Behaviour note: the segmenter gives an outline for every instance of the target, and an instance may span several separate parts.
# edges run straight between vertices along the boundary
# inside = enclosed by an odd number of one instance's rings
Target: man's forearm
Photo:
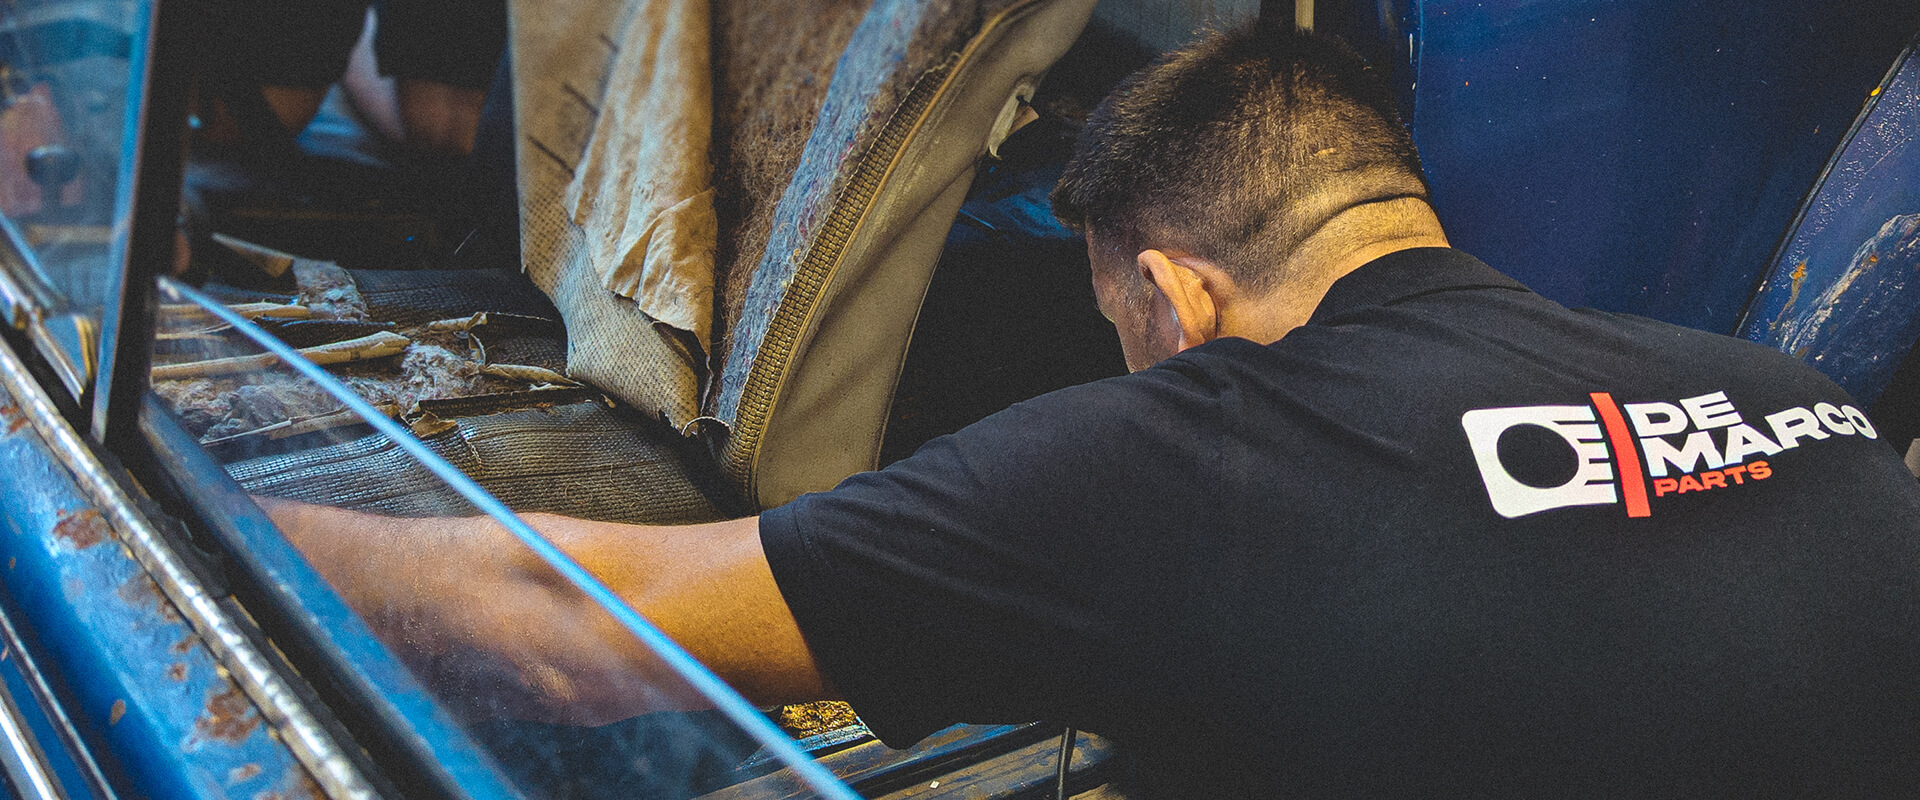
[[[608,721],[648,710],[700,707],[703,702],[607,613],[562,579],[503,527],[484,517],[397,519],[321,507],[265,501],[276,522],[378,634],[429,680],[446,690],[486,696],[516,716],[582,722]],[[651,528],[529,514],[525,519],[688,650],[757,702],[769,703],[829,696],[769,575],[752,519],[697,526]]]
[[[686,526],[645,526],[589,521],[544,514],[529,514],[522,517],[606,584],[657,627],[748,697],[764,705],[835,698],[837,694],[824,680],[771,573],[760,543],[757,517]],[[596,610],[610,624],[613,619]]]

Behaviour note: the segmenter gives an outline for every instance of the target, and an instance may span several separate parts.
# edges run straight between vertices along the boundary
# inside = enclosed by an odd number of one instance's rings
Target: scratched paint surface
[[[67,472],[4,391],[0,396],[0,513],[1,604],[36,646],[36,654],[67,701],[67,710],[123,795],[168,800],[191,798],[243,798],[247,800],[289,800],[317,795],[314,785],[283,745],[271,736],[258,711],[226,675],[156,583],[139,567],[100,512],[91,507]]]
[[[1909,55],[1891,81],[1874,96],[1867,115],[1828,172],[1776,260],[1744,326],[1742,335],[1804,359],[1867,404],[1876,399],[1920,333],[1920,227],[1920,56]]]

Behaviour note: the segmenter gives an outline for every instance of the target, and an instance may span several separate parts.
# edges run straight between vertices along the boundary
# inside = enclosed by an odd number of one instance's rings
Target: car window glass
[[[135,67],[147,42],[148,7],[133,0],[16,0],[0,4],[0,215],[4,216],[0,254],[0,282],[6,286],[3,310],[9,324],[24,332],[61,379],[71,399],[81,402],[93,388],[103,321],[119,309],[129,206],[133,120],[144,83]]]
[[[125,137],[136,7],[132,0],[96,0],[90,1],[20,0],[0,5],[0,210],[19,227],[51,286],[76,307],[94,308],[105,304],[111,283],[104,265],[112,238]]]
[[[437,401],[420,381],[397,380],[396,361],[445,358],[482,338],[455,320],[435,331],[353,319],[328,302],[351,302],[341,294],[297,298],[213,297],[178,283],[163,280],[152,364],[152,389],[178,426],[250,495],[349,506],[366,516],[328,517],[323,536],[306,527],[296,536],[320,578],[304,590],[319,610],[343,600],[356,613],[332,626],[336,639],[372,638],[381,644],[400,674],[360,676],[401,710],[442,771],[474,796],[575,797],[695,797],[788,769],[796,796],[850,797],[768,720],[584,574],[554,556],[554,551],[442,456],[470,459],[476,440],[461,429],[455,400]],[[434,559],[435,548],[385,533],[383,521],[404,516],[465,519],[448,534],[486,537],[491,557],[512,562],[529,582],[581,600],[562,615],[535,602],[498,604],[477,595],[471,605],[490,605],[489,616],[452,620],[419,612],[409,598],[458,596],[472,590],[460,565]],[[537,382],[517,393],[531,414],[549,415],[593,399],[575,386]],[[553,640],[571,641],[562,664],[541,643]],[[376,674],[380,658],[355,666]],[[439,378],[462,381],[457,368]],[[409,706],[423,692],[432,702]]]

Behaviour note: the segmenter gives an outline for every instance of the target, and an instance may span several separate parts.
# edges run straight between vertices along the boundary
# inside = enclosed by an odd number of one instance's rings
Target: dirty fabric
[[[346,321],[364,321],[369,319],[367,306],[350,274],[335,263],[296,258],[291,267],[299,290],[292,302],[308,307],[315,318]]]
[[[574,223],[585,233],[586,261],[606,289],[637,302],[639,309],[661,323],[693,333],[704,349],[712,329],[713,255],[717,235],[708,154],[712,126],[709,0],[636,0],[620,37],[589,144],[577,165],[564,201]]]
[[[513,270],[485,269],[481,270],[351,270],[351,275],[371,317],[404,327],[452,317],[465,317],[478,312],[537,318],[560,322],[562,314],[524,276]]]
[[[181,418],[186,430],[208,442],[286,422],[302,420],[344,410],[334,397],[306,379],[288,371],[277,369],[251,374],[155,381],[152,387]],[[456,336],[420,337],[399,356],[330,367],[350,389],[371,404],[396,415],[413,408],[419,401],[466,397],[527,388],[527,382],[487,376],[481,372],[482,364]]]

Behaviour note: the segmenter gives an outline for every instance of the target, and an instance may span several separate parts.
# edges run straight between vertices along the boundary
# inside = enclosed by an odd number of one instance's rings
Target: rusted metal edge
[[[138,560],[21,409],[21,400],[8,392],[0,409],[0,476],[0,502],[5,518],[0,552],[5,558],[0,604],[19,642],[18,652],[44,666],[50,691],[37,694],[18,668],[24,663],[13,651],[0,652],[0,676],[17,698],[33,693],[45,715],[28,718],[41,742],[68,741],[58,754],[94,758],[118,793],[162,800],[319,799],[320,788],[194,629]],[[71,796],[91,798],[84,776],[52,764]],[[76,729],[72,740],[37,724],[61,712]]]
[[[323,694],[316,706],[335,711],[344,727],[349,717],[362,724],[350,726],[346,735],[377,754],[388,778],[402,778],[390,793],[403,797],[439,797],[463,800],[522,800],[488,755],[376,637],[214,459],[175,421],[158,396],[149,393],[140,425],[151,452],[142,456],[165,471],[153,479],[168,483],[226,553],[238,579],[258,593],[241,601],[246,612],[274,630],[276,646],[285,647],[297,670],[315,669],[335,678],[326,682],[337,695]],[[383,792],[389,792],[377,766],[368,771]]]
[[[11,348],[0,345],[0,387],[13,397],[22,418],[28,421],[137,561],[199,636],[314,781],[329,800],[375,800],[377,793],[283,678],[192,571],[66,422]]]

